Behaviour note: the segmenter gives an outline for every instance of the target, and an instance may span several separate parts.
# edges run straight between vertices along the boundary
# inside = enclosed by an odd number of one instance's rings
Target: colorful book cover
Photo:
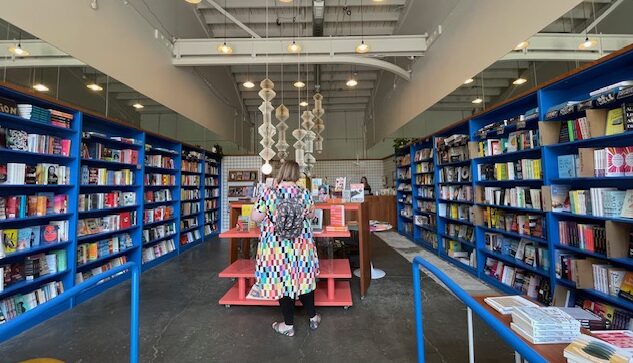
[[[618,294],[620,297],[625,299],[629,301],[633,301],[633,272],[627,271],[624,277],[620,286],[619,294]]]
[[[18,243],[18,230],[16,229],[4,229],[3,234],[4,250],[6,255],[13,253],[17,251]]]
[[[335,182],[335,186],[334,191],[337,192],[342,192],[344,189],[345,191],[346,183],[346,177],[337,177]]]
[[[624,176],[624,171],[625,159],[623,150],[619,150],[623,148],[611,147],[605,148],[606,154],[606,161],[605,176],[609,177],[620,176]]]
[[[552,212],[571,212],[569,194],[570,187],[561,185],[552,185],[551,188]]]
[[[624,154],[624,172],[625,176],[633,176],[633,146],[629,146],[627,147],[621,148]]]
[[[42,243],[47,244],[51,244],[56,243],[60,241],[59,234],[59,227],[56,225],[49,224],[49,225],[42,226],[41,231],[41,239]]]
[[[607,116],[606,128],[605,135],[611,135],[618,134],[624,132],[624,128],[623,109],[621,108],[617,108],[608,111]]]
[[[350,187],[351,196],[350,197],[351,202],[364,202],[364,184],[360,183],[358,184],[351,184]]]
[[[311,193],[313,196],[317,196],[319,193],[319,189],[323,183],[323,180],[320,178],[312,178],[311,181]]]

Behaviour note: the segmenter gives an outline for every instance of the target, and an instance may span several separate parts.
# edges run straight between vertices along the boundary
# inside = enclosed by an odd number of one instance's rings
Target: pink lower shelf
[[[352,297],[350,283],[347,281],[338,281],[335,279],[348,279],[352,277],[349,261],[345,259],[319,260],[320,270],[319,279],[321,280],[318,284],[315,293],[315,304],[318,306],[340,306],[347,307],[352,306]],[[238,282],[218,301],[222,305],[278,306],[278,301],[256,300],[245,299],[254,281],[255,271],[255,260],[249,260],[241,259],[236,261],[219,273],[219,277],[226,278],[238,278]]]
[[[353,306],[351,289],[349,281],[334,281],[334,293],[331,299],[328,296],[328,282],[319,282],[315,291],[315,306],[348,307]],[[247,282],[244,296],[240,294],[239,281],[233,286],[228,291],[219,301],[219,305],[232,305],[255,306],[279,306],[278,300],[252,300],[245,297],[252,285]],[[296,305],[300,306],[301,302],[297,300]]]

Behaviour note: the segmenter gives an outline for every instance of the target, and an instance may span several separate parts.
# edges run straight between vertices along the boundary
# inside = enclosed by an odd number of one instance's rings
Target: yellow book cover
[[[450,218],[457,219],[458,217],[458,206],[455,204],[451,204],[450,207]]]
[[[541,160],[539,159],[535,159],[534,161],[533,159],[534,178],[535,179],[541,179]]]
[[[248,217],[250,217],[254,206],[253,204],[243,204],[241,208],[241,216]]]
[[[608,111],[605,135],[612,135],[622,133],[624,132],[623,108],[617,108]]]
[[[94,242],[95,243],[90,243],[88,246],[88,260],[91,261],[98,259],[98,243]]]

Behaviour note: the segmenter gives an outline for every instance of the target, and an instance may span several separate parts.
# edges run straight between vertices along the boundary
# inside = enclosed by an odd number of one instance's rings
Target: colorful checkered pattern
[[[306,211],[314,204],[309,192],[302,188],[295,186],[290,186],[265,191],[255,205],[258,211],[267,215],[261,226],[261,239],[257,249],[256,274],[257,283],[261,286],[264,297],[270,299],[279,299],[285,296],[296,298],[300,295],[308,293],[316,289],[316,277],[319,271],[318,258],[309,221],[305,219],[303,231],[300,237],[293,239],[282,239],[277,237],[274,232],[275,206],[277,198],[286,198],[291,197],[299,193],[303,195]]]

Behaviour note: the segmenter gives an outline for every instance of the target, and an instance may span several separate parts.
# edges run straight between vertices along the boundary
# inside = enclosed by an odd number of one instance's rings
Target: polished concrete
[[[387,277],[373,282],[365,299],[358,298],[358,280],[354,277],[354,306],[348,310],[340,308],[320,308],[323,320],[319,331],[309,331],[307,321],[299,308],[296,320],[296,335],[291,338],[275,334],[270,327],[272,322],[281,318],[277,308],[227,307],[218,305],[217,301],[231,285],[231,281],[217,278],[217,273],[227,265],[228,253],[226,243],[215,239],[145,273],[142,278],[141,323],[141,362],[413,362],[416,358],[410,263],[376,236],[373,240],[373,262],[387,273]],[[125,362],[128,358],[129,284],[122,284],[66,313],[60,315],[0,345],[0,362],[13,362],[36,357],[52,357],[71,362]],[[422,278],[423,291],[427,362],[467,362],[466,310],[460,302],[427,275]],[[511,352],[494,333],[476,320],[476,360],[480,362],[510,362],[514,360]]]

